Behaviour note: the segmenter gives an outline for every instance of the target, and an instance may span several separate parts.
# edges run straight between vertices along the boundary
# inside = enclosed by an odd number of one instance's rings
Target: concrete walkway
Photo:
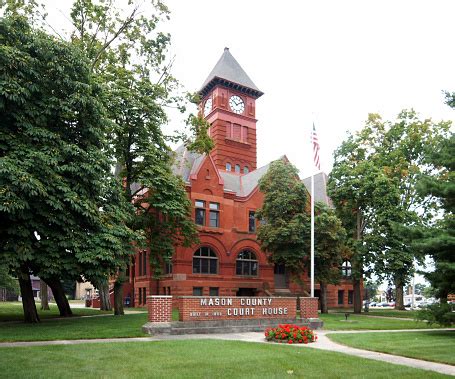
[[[331,331],[316,331],[318,338],[318,342],[305,345],[301,344],[283,345],[292,348],[311,348],[339,352],[345,354],[396,364],[427,370],[434,371],[443,374],[455,376],[455,366],[409,358],[388,354],[358,349],[345,346],[331,341],[326,335],[331,334],[360,333],[391,333],[446,330],[454,332],[455,328],[446,328],[444,329],[417,329],[395,330]],[[94,344],[101,343],[147,342],[173,340],[206,339],[214,339],[239,341],[261,343],[267,343],[262,332],[249,332],[245,333],[219,334],[170,335],[166,335],[150,337],[124,338],[98,339],[68,340],[46,341],[20,342],[6,342],[0,343],[0,347],[22,347],[39,346],[62,345]]]

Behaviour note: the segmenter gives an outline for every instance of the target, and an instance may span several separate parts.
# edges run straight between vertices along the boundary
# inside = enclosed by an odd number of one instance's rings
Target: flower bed
[[[317,340],[317,336],[315,335],[314,331],[305,326],[300,326],[289,324],[282,324],[275,328],[267,328],[265,332],[265,336],[268,341],[286,343],[290,344],[297,343],[302,343],[306,344]]]

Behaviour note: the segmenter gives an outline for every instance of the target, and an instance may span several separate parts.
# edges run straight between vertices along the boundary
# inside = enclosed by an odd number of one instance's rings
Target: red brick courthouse
[[[267,171],[268,165],[257,168],[257,135],[256,102],[263,94],[257,87],[226,48],[223,54],[199,90],[202,100],[198,108],[211,125],[210,134],[216,144],[210,155],[200,155],[188,151],[183,147],[178,148],[174,172],[185,180],[188,195],[193,205],[193,216],[200,233],[200,245],[192,248],[177,247],[172,263],[165,266],[165,275],[158,280],[151,278],[147,251],[137,252],[130,269],[130,294],[127,289],[124,294],[131,297],[133,306],[144,306],[148,295],[172,295],[175,300],[177,296],[218,296],[225,297],[248,296],[260,297],[308,295],[310,283],[307,272],[302,277],[305,286],[298,285],[290,281],[285,266],[268,264],[265,252],[260,249],[256,235],[258,223],[255,219],[255,211],[262,206],[263,194],[258,191],[258,181]],[[349,307],[353,301],[353,290],[350,278],[350,264],[346,261],[343,267],[344,278],[339,286],[328,286],[328,307]],[[315,178],[316,200],[329,201],[326,196],[326,174],[320,174]],[[319,293],[316,286],[315,297]]]

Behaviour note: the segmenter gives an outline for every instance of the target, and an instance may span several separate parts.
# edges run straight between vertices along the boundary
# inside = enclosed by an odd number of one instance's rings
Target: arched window
[[[240,173],[240,166],[241,165],[237,164],[235,166],[235,171],[236,173]]]
[[[346,278],[350,278],[352,274],[352,269],[351,262],[348,260],[344,260],[342,264],[341,271],[341,273],[342,277]]]
[[[248,174],[249,173],[249,169],[248,166],[244,166],[243,172],[245,173],[243,174]]]
[[[227,162],[226,165],[226,171],[231,171],[232,169],[231,163],[229,162]]]
[[[249,276],[258,276],[258,262],[256,256],[252,251],[248,250],[242,250],[238,255],[236,262],[236,275]]]
[[[204,246],[195,251],[193,258],[193,274],[217,274],[218,270],[218,260],[217,256],[213,250],[209,247]]]

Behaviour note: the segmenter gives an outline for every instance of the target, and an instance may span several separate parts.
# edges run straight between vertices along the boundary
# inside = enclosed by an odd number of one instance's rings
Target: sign
[[[184,296],[179,299],[179,305],[180,321],[196,321],[246,319],[292,319],[296,317],[296,305],[297,299],[288,297],[210,297]]]

